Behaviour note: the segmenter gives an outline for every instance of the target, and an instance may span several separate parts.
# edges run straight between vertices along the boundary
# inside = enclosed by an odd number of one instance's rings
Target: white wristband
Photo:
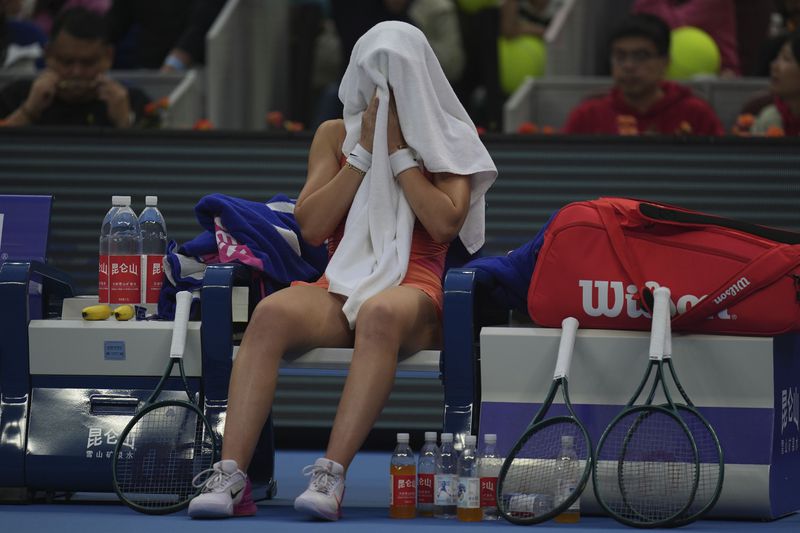
[[[406,170],[413,167],[417,167],[418,164],[413,155],[412,151],[408,148],[404,148],[396,151],[392,154],[389,157],[390,166],[395,177]]]
[[[372,160],[372,154],[366,150],[363,146],[357,143],[349,155],[346,161],[363,172],[366,173],[371,166]]]

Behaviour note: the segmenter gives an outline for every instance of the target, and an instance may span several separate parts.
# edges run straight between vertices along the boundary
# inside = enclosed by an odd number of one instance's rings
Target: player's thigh
[[[422,290],[412,287],[398,286],[387,289],[368,299],[359,310],[356,326],[356,335],[368,335],[374,338],[396,339],[399,343],[401,353],[414,353],[423,349],[435,349],[441,346],[441,322],[435,304]]]
[[[318,347],[350,347],[353,343],[353,334],[342,311],[343,298],[317,286],[295,285],[278,291],[263,299],[257,306],[248,326],[248,333],[252,328],[254,334],[269,332],[270,338],[265,341],[281,341],[286,349],[300,350]]]

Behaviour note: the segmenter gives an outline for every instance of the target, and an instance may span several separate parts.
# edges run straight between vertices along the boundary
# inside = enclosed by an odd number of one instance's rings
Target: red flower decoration
[[[284,114],[280,111],[271,111],[266,114],[266,121],[269,126],[276,129],[281,128],[284,121]]]
[[[208,119],[198,119],[194,124],[192,130],[209,130],[214,129],[213,123]]]

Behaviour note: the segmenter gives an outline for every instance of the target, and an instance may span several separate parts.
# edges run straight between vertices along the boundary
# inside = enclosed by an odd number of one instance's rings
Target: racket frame
[[[724,482],[724,452],[717,434],[713,427],[699,411],[686,392],[678,377],[672,358],[672,344],[671,321],[668,313],[665,319],[665,331],[663,359],[667,366],[671,380],[685,403],[674,403],[679,412],[685,411],[690,416],[694,416],[705,428],[714,443],[718,459],[719,473],[715,490],[708,502],[698,510],[683,517],[676,518],[672,525],[677,527],[688,524],[704,516],[717,502],[720,496]]]
[[[122,502],[135,510],[147,514],[159,515],[173,513],[186,507],[191,499],[199,492],[200,488],[190,487],[192,491],[180,495],[176,504],[156,507],[144,506],[129,498],[121,487],[118,472],[118,465],[129,435],[138,422],[153,410],[170,406],[186,409],[196,414],[198,429],[202,425],[202,431],[211,441],[211,464],[215,463],[219,446],[216,434],[202,411],[195,402],[186,378],[183,360],[185,341],[192,296],[189,291],[181,291],[176,294],[176,308],[169,359],[162,375],[155,388],[143,405],[126,425],[117,441],[112,462],[112,481],[114,490]],[[178,365],[180,377],[188,400],[168,399],[157,401],[171,376],[176,363]],[[202,443],[195,442],[195,448],[202,448]]]
[[[599,505],[612,517],[623,524],[640,528],[672,527],[692,505],[698,489],[700,469],[698,449],[694,438],[688,426],[682,419],[664,378],[663,357],[666,346],[666,333],[664,313],[669,317],[669,289],[659,288],[654,291],[653,329],[651,336],[649,362],[641,381],[621,412],[616,415],[606,427],[598,442],[592,476],[595,497]],[[660,520],[649,520],[634,509],[628,501],[627,494],[623,481],[624,461],[625,450],[637,427],[647,418],[658,412],[673,419],[688,438],[691,446],[695,464],[695,470],[691,496],[683,507],[669,516]],[[642,516],[642,521],[635,520],[622,515],[611,508],[603,496],[598,477],[601,453],[604,445],[618,422],[636,412],[642,413],[628,430],[618,461],[617,472],[620,494],[624,503],[632,513]],[[660,382],[666,402],[660,405],[652,405]],[[643,404],[635,405],[653,375],[651,388]]]
[[[568,376],[578,321],[569,316],[562,323],[562,338],[560,343],[554,378],[549,388],[546,398],[524,432],[509,452],[503,463],[498,478],[496,493],[497,507],[501,515],[510,522],[520,525],[531,525],[546,521],[564,512],[580,497],[591,475],[593,462],[593,451],[591,437],[573,409],[568,392]],[[527,517],[515,516],[504,507],[503,488],[506,476],[517,454],[534,434],[552,425],[565,422],[573,424],[579,428],[583,436],[588,452],[583,471],[573,493],[560,504],[544,514]],[[545,419],[559,389],[561,389],[562,399],[570,415],[561,415]]]

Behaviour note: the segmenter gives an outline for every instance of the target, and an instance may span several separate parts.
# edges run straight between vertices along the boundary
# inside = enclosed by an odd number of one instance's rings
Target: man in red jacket
[[[614,86],[608,95],[587,99],[572,111],[564,128],[564,133],[579,134],[633,135],[648,134],[679,135],[721,135],[725,132],[712,108],[703,100],[693,95],[689,88],[664,80],[669,61],[670,29],[662,20],[652,15],[640,14],[629,16],[610,38],[610,59]]]

